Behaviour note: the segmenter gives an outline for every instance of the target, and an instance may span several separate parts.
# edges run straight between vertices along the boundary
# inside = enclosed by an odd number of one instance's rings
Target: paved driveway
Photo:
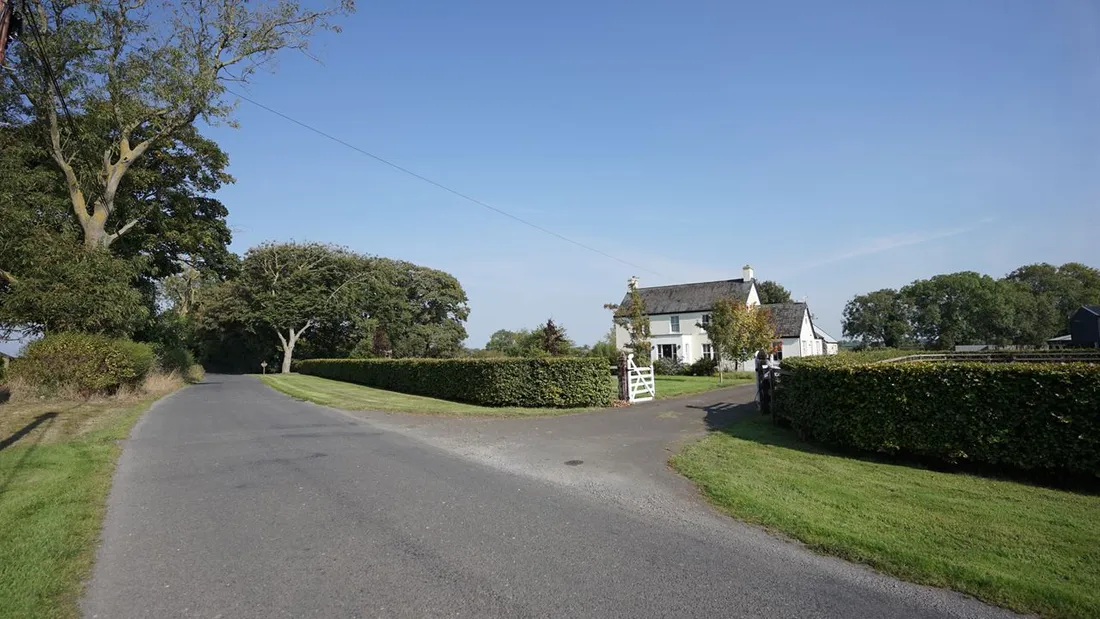
[[[843,561],[820,556],[714,513],[663,465],[668,443],[705,429],[707,415],[750,414],[735,402],[751,398],[751,389],[733,390],[679,404],[657,403],[616,411],[547,419],[470,421],[366,413],[356,416],[286,398],[248,377],[213,376],[160,402],[142,419],[125,448],[110,498],[102,548],[83,607],[88,617],[996,617],[1009,614],[950,592],[906,584]]]

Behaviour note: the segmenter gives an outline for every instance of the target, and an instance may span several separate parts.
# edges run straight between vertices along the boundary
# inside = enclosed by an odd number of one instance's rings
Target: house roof
[[[1046,341],[1049,343],[1068,342],[1072,341],[1072,335],[1062,335],[1064,336],[1059,336],[1047,339]]]
[[[783,338],[800,337],[803,320],[808,310],[807,304],[802,302],[795,303],[783,303],[762,305],[761,307],[771,312],[772,316],[775,321],[777,336]]]
[[[813,330],[816,337],[821,339],[828,343],[838,343],[838,341],[830,335],[821,329],[817,325],[813,325]]]
[[[1082,305],[1081,308],[1100,317],[1100,305]]]
[[[639,288],[638,291],[645,305],[646,313],[650,315],[661,314],[671,314],[712,310],[717,299],[730,297],[746,303],[752,286],[752,280],[747,282],[742,279],[726,280],[683,284],[643,288]],[[630,309],[630,293],[624,296],[621,306],[625,311]]]

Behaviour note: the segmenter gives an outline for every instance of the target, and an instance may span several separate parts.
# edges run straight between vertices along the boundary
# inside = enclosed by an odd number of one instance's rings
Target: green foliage
[[[692,376],[712,376],[718,372],[718,360],[702,357],[688,366],[685,373]]]
[[[57,333],[48,335],[27,345],[22,352],[21,357],[12,363],[12,375],[44,394],[51,394],[66,388],[73,388],[83,396],[113,393],[123,386],[136,386],[143,380],[153,366],[155,357],[152,347],[147,344],[98,335],[75,333]]]
[[[652,354],[651,333],[651,321],[646,312],[645,302],[637,288],[637,278],[631,278],[628,284],[628,303],[622,306],[615,304],[605,304],[604,307],[613,311],[615,324],[622,326],[628,331],[629,342],[624,346],[628,354],[634,354],[635,362],[641,365],[650,359]]]
[[[568,354],[573,347],[573,343],[567,338],[565,329],[555,324],[552,318],[535,330],[538,346],[550,356],[564,356]]]
[[[973,272],[951,273],[915,281],[898,291],[885,289],[854,297],[846,306],[844,312],[844,336],[858,338],[864,345],[902,346],[911,342],[918,342],[929,348],[949,349],[962,344],[980,344],[1042,346],[1049,338],[1067,333],[1069,316],[1082,305],[1100,303],[1100,270],[1078,263],[1069,263],[1056,267],[1046,263],[1023,266],[1000,280]]]
[[[23,263],[17,280],[0,292],[0,332],[20,331],[27,334],[39,334],[66,331],[78,331],[122,337],[129,336],[145,324],[149,314],[141,292],[130,284],[137,273],[131,263],[115,257],[103,250],[85,251],[72,240],[56,239],[37,248],[35,259]]]
[[[652,364],[654,374],[664,376],[675,376],[682,375],[687,373],[687,368],[679,358],[672,359],[661,357],[654,360]]]
[[[857,354],[834,356],[784,359],[784,375],[776,395],[778,410],[808,437],[821,442],[864,451],[912,455],[952,462],[969,462],[1027,470],[1051,470],[1100,475],[1100,366],[1080,363],[903,363],[869,364]]]
[[[297,372],[394,391],[486,406],[549,407],[567,408],[609,405],[614,395],[613,386],[608,378],[607,368],[602,359],[557,357],[537,359],[506,358],[498,359],[316,359],[304,360],[296,364]]]
[[[784,287],[776,282],[769,280],[756,282],[756,286],[761,305],[792,302],[792,298],[790,292]]]
[[[883,289],[863,295],[859,295],[850,300],[844,308],[843,321],[843,336],[858,339],[864,346],[877,344],[890,348],[900,346],[909,339],[912,329],[909,320],[910,310],[898,292],[892,289]]]
[[[716,301],[708,324],[700,325],[707,334],[717,358],[733,363],[740,363],[752,358],[759,350],[769,350],[775,337],[776,329],[773,319],[768,311],[759,307],[748,307],[743,303],[734,299],[724,298]]]

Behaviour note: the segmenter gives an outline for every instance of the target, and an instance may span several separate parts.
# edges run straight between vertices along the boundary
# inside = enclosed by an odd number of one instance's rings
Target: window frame
[[[701,354],[702,358],[713,360],[714,358],[714,354],[713,345],[709,343],[702,344]]]
[[[680,326],[680,315],[671,315],[670,318],[670,333],[681,333]]]

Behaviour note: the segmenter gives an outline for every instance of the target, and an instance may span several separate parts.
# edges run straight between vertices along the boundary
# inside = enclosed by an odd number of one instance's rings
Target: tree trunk
[[[308,321],[301,329],[296,332],[292,326],[287,329],[289,338],[284,336],[282,332],[277,330],[277,334],[281,342],[284,354],[281,369],[281,373],[290,373],[294,349],[297,341],[306,330],[312,326],[312,321]]]
[[[281,373],[290,373],[291,369],[291,364],[293,353],[294,344],[292,340],[289,345],[284,347],[284,354],[281,369]]]

